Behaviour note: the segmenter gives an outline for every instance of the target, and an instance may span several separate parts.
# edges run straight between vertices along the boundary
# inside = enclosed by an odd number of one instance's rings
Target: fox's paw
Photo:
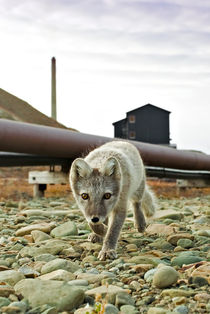
[[[135,224],[136,229],[137,227],[138,232],[143,233],[145,230],[147,226],[146,221],[145,223],[145,219],[144,221],[138,222],[138,224]]]
[[[88,235],[88,241],[93,242],[91,243],[102,242],[103,241],[103,237],[100,236],[94,233],[92,233]]]
[[[102,249],[99,253],[98,258],[99,260],[104,261],[107,259],[116,259],[117,257],[116,251],[112,249],[110,250],[104,250]]]

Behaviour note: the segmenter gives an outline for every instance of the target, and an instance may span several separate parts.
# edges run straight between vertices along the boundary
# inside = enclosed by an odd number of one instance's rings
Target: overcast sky
[[[45,114],[50,115],[51,91],[51,57],[55,56],[57,61],[57,88],[58,120],[62,123],[86,133],[110,136],[114,134],[112,123],[126,117],[126,112],[149,103],[170,111],[170,129],[172,141],[181,149],[195,149],[210,153],[210,0],[57,0],[0,0],[0,87],[26,101]]]

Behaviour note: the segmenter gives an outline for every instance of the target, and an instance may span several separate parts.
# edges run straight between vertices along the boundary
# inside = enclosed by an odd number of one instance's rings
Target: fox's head
[[[120,167],[118,161],[112,157],[107,159],[100,169],[92,168],[90,166],[84,159],[80,158],[76,159],[73,163],[71,167],[70,174],[70,183],[74,196],[79,207],[82,211],[88,222],[96,224],[104,222],[117,203],[120,191],[120,180],[121,174]]]

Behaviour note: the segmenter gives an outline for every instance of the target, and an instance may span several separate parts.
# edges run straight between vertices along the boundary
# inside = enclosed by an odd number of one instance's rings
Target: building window
[[[129,123],[135,123],[136,121],[136,119],[135,115],[129,115]]]
[[[136,139],[136,132],[134,131],[130,131],[129,134],[129,139]]]

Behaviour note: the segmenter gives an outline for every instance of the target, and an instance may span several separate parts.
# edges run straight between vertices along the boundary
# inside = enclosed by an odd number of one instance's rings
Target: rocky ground
[[[118,245],[118,260],[98,261],[97,256],[101,248],[101,244],[87,242],[90,231],[84,218],[71,200],[66,197],[18,201],[4,199],[0,203],[0,313],[7,313],[53,314],[60,313],[127,313],[162,313],[210,313],[210,255],[208,251],[210,243],[210,195],[193,198],[169,199],[163,198],[159,200],[159,210],[144,234],[137,233],[133,226],[132,213],[128,212],[128,217],[124,225]]]

